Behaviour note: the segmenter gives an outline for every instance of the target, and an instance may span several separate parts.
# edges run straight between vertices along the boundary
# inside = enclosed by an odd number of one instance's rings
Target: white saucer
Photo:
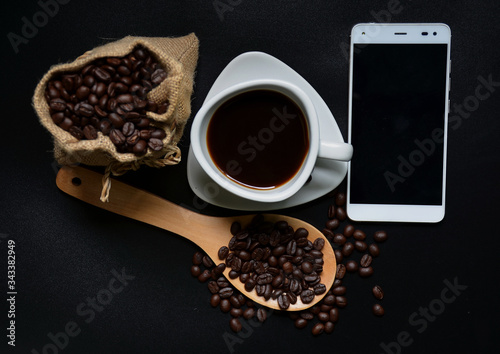
[[[231,193],[216,184],[203,170],[196,159],[190,146],[187,164],[187,175],[189,184],[194,193],[203,200],[214,205],[230,209],[259,211],[281,209],[299,205],[316,199],[330,192],[341,183],[347,172],[347,162],[336,161],[318,158],[312,174],[312,180],[301,188],[295,195],[281,202],[265,203],[248,200]],[[240,55],[231,61],[221,73],[212,86],[206,98],[205,102],[222,90],[233,85],[244,81],[264,78],[285,80],[299,87],[309,96],[315,107],[319,118],[320,137],[328,137],[328,140],[335,142],[344,142],[342,135],[334,118],[327,105],[310,84],[296,72],[284,63],[270,55],[260,52],[248,52]]]

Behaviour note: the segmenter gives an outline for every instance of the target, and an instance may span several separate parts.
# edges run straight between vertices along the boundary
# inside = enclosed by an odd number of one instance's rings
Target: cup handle
[[[320,141],[319,148],[318,157],[335,160],[346,161],[350,161],[352,157],[353,152],[353,148],[351,144],[345,143],[339,143],[327,141]]]

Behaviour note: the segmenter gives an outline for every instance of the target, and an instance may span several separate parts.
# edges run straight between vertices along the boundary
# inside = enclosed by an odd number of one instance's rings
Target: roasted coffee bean
[[[201,265],[202,261],[204,256],[203,253],[199,252],[195,252],[192,258],[192,263],[195,265]]]
[[[324,324],[324,333],[330,334],[333,333],[335,326],[335,324],[329,321]]]
[[[101,109],[99,105],[95,105],[94,108],[94,110],[96,114],[99,118],[103,118],[107,117],[107,112],[102,109]]]
[[[341,263],[343,260],[343,255],[341,251],[336,249],[335,251],[334,249],[334,252],[337,263]]]
[[[151,138],[148,142],[148,145],[151,150],[156,151],[161,151],[163,148],[163,142],[160,140],[155,138]]]
[[[112,129],[109,134],[109,136],[114,145],[122,145],[124,144],[126,140],[125,137],[120,130],[116,129]]]
[[[110,123],[108,122],[110,121],[102,121],[98,123],[98,129],[103,133],[101,134],[108,136],[112,128]]]
[[[278,304],[280,308],[280,309],[285,310],[289,308],[290,304],[290,302],[288,296],[284,294],[281,294],[278,298]]]
[[[316,295],[320,295],[326,292],[326,286],[323,284],[321,283],[314,286],[314,292]]]
[[[230,282],[224,277],[222,276],[217,279],[217,283],[220,289],[221,288],[225,288],[230,286]]]
[[[103,82],[107,83],[111,81],[111,75],[105,70],[99,67],[98,67],[94,70],[94,74],[97,79]]]
[[[357,271],[358,271],[359,267],[357,262],[353,260],[350,260],[346,262],[345,265],[347,271],[353,273]]]
[[[366,243],[363,241],[356,240],[354,244],[355,249],[360,252],[362,252],[366,251],[367,247],[368,247]]]
[[[306,311],[301,311],[300,316],[300,318],[302,318],[309,321],[310,320],[314,319],[314,314],[308,310],[304,310]]]
[[[259,308],[257,311],[256,316],[257,314],[257,318],[262,324],[267,318],[267,313],[263,308]]]
[[[341,308],[345,308],[347,305],[347,300],[345,296],[336,296],[336,303],[337,307]]]
[[[384,315],[385,313],[385,311],[383,307],[379,304],[374,304],[372,308],[372,311],[374,315],[379,316],[379,317]]]
[[[325,225],[327,229],[332,230],[334,230],[338,228],[340,224],[339,220],[334,218],[327,221]]]
[[[221,298],[220,304],[220,308],[222,312],[226,313],[230,311],[231,309],[231,305],[228,299],[226,298],[222,299]]]
[[[140,140],[134,145],[133,150],[134,154],[139,155],[143,154],[146,152],[147,146],[147,142],[144,140]]]
[[[97,139],[98,136],[97,131],[92,125],[85,125],[83,129],[83,133],[86,139],[91,140]]]
[[[238,222],[236,221],[231,224],[231,226],[230,231],[233,236],[237,234],[241,229],[241,224]]]
[[[253,318],[255,315],[255,309],[249,307],[243,311],[243,317],[248,320],[249,319]]]
[[[155,130],[151,132],[151,138],[154,138],[162,140],[166,137],[166,132],[160,129],[155,129]]]
[[[266,273],[259,275],[257,278],[257,284],[262,285],[266,284],[270,284],[271,283],[273,279],[272,275],[268,273]]]
[[[233,288],[231,287],[227,287],[220,289],[219,292],[220,297],[223,299],[229,298],[232,294],[233,296]]]
[[[324,329],[324,324],[322,323],[317,323],[312,329],[312,334],[315,336],[317,336],[323,333]]]
[[[299,329],[305,328],[307,326],[308,322],[306,319],[302,318],[297,318],[294,323],[295,327]]]
[[[116,128],[121,129],[125,123],[122,117],[116,113],[110,113],[108,116],[108,118],[111,124]]]
[[[372,256],[371,256],[368,254],[364,254],[361,259],[360,262],[361,267],[369,267],[371,265],[372,261]]]
[[[321,312],[316,316],[318,316],[318,320],[322,322],[328,322],[329,320],[329,314],[325,312]]]
[[[346,291],[346,287],[344,286],[338,286],[334,288],[332,288],[332,293],[337,296],[345,295]]]
[[[240,303],[240,302],[237,296],[233,295],[229,298],[231,305],[235,308],[239,308],[244,304]]]
[[[384,293],[381,287],[377,285],[376,285],[372,288],[372,292],[375,298],[379,300],[382,300],[384,296]]]
[[[349,242],[346,242],[343,247],[341,251],[343,256],[347,257],[351,255],[353,252],[355,248],[353,244]]]
[[[135,131],[128,137],[127,137],[126,141],[129,146],[130,147],[131,147],[137,143],[137,142],[141,140],[139,134],[137,130],[133,130]]]
[[[223,263],[218,264],[214,269],[214,271],[217,275],[221,275],[224,271],[226,269],[226,265]]]
[[[133,123],[129,122],[125,122],[122,128],[122,133],[127,137],[131,136],[134,132],[135,131],[135,127]]]
[[[297,296],[296,294],[291,292],[287,292],[287,296],[289,300],[290,304],[296,304],[297,302]]]
[[[344,264],[338,264],[337,267],[336,274],[335,278],[339,279],[343,279],[343,276],[344,278],[346,272],[346,268]]]
[[[201,282],[205,282],[209,279],[211,278],[211,274],[209,270],[205,270],[198,276],[198,280]]]
[[[210,304],[212,307],[216,307],[220,304],[221,300],[220,296],[217,294],[213,294],[210,299]]]
[[[333,283],[332,288],[337,287],[342,285],[342,280],[338,279],[335,279]]]
[[[333,219],[336,215],[336,210],[335,205],[330,205],[328,209],[328,214],[327,214],[329,219]]]
[[[378,231],[374,233],[373,239],[377,242],[381,243],[386,241],[388,236],[387,237],[387,233],[384,231]]]
[[[336,297],[332,294],[328,294],[330,295],[326,295],[323,299],[323,304],[329,305],[332,306],[334,305],[336,301]]]
[[[224,246],[223,246],[219,249],[218,254],[218,256],[220,260],[225,260],[229,253],[229,251],[228,247]]]
[[[338,207],[336,210],[336,217],[340,220],[338,221],[343,221],[347,219],[347,214],[344,208],[342,207]]]
[[[90,92],[90,88],[86,86],[81,86],[77,89],[76,93],[76,97],[81,101],[85,99],[89,96]]]
[[[311,303],[314,298],[315,295],[313,291],[309,289],[308,289],[301,291],[300,297],[303,303],[306,304]]]
[[[333,238],[333,242],[336,244],[340,245],[344,245],[346,242],[346,238],[343,234],[337,233]]]
[[[315,250],[321,251],[323,248],[325,244],[325,243],[324,239],[320,238],[318,238],[313,242],[313,246]]]
[[[251,292],[256,286],[256,281],[251,278],[245,283],[245,290],[249,292]]]
[[[79,140],[83,139],[84,138],[84,134],[82,130],[78,127],[77,126],[73,126],[69,128],[69,133],[73,136]]]
[[[359,268],[359,275],[362,277],[369,277],[374,274],[372,273],[374,272],[372,267],[371,266],[367,267],[363,267]]]
[[[358,229],[354,231],[353,235],[354,239],[361,241],[364,241],[366,238],[366,233],[361,230]]]
[[[52,114],[51,117],[54,123],[57,124],[61,123],[64,119],[64,112],[59,112]]]
[[[355,230],[355,228],[354,226],[349,224],[344,227],[344,229],[343,233],[346,238],[348,238],[352,236]]]
[[[50,109],[55,112],[64,112],[66,109],[66,103],[63,99],[57,98],[55,98],[51,100],[49,104]]]
[[[214,265],[212,260],[208,256],[204,255],[202,259],[202,262],[205,267],[208,268],[212,267]]]
[[[370,244],[368,248],[370,254],[374,257],[375,257],[379,256],[380,252],[379,248],[377,244]]]
[[[335,308],[335,307],[331,309],[329,313],[329,320],[334,323],[338,321],[339,313],[339,312],[338,308]]]
[[[344,206],[346,202],[346,195],[343,193],[337,193],[337,194],[335,198],[335,204],[338,206]]]
[[[313,270],[313,265],[309,262],[304,262],[301,264],[301,268],[304,273],[307,274],[311,273]]]
[[[209,290],[212,294],[215,294],[219,292],[219,286],[218,286],[216,281],[209,281],[207,285]]]
[[[160,69],[156,69],[151,75],[151,82],[155,85],[159,85],[163,80],[167,78],[168,75],[167,74],[164,70]]]
[[[241,316],[242,316],[243,312],[244,311],[240,308],[232,308],[230,311],[231,316],[235,317],[233,318],[237,318]]]

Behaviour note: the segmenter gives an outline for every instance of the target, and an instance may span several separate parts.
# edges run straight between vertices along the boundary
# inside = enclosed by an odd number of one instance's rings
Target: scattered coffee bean
[[[387,237],[387,233],[384,231],[378,231],[374,233],[373,239],[377,242],[381,243],[386,241],[388,236]]]
[[[371,265],[372,261],[372,257],[368,254],[364,254],[361,259],[360,262],[361,267],[369,267]]]
[[[330,205],[328,211],[328,217],[329,219],[333,219],[334,218],[336,214],[336,210],[335,205]]]
[[[212,307],[216,307],[220,304],[221,300],[220,296],[217,294],[213,294],[210,299],[210,303]]]
[[[384,296],[384,293],[381,287],[377,285],[373,287],[372,292],[375,298],[379,300],[382,300]]]
[[[336,210],[336,217],[340,220],[338,221],[343,221],[347,219],[347,214],[344,208],[342,207],[338,207]]]
[[[305,328],[307,326],[308,322],[306,319],[302,318],[297,318],[294,323],[295,327],[299,329]]]
[[[331,219],[327,221],[325,225],[327,229],[332,230],[334,230],[338,228],[340,223],[338,219]]]
[[[312,329],[312,334],[315,336],[322,334],[324,330],[324,324],[320,323],[317,323]]]
[[[353,260],[350,260],[346,262],[345,266],[347,271],[352,273],[357,272],[359,267],[357,262]]]
[[[379,256],[380,252],[378,245],[374,244],[370,244],[368,248],[370,254],[374,257],[375,257]]]
[[[262,323],[263,322],[267,319],[267,313],[263,308],[259,308],[257,311],[256,315],[258,320]]]
[[[359,275],[362,277],[370,277],[374,272],[372,267],[370,266],[368,267],[363,267],[359,268]]]
[[[373,314],[377,316],[383,316],[385,313],[385,311],[383,307],[379,304],[375,304],[374,306],[373,304],[372,310]]]
[[[343,233],[346,238],[352,237],[355,230],[355,228],[354,226],[349,224],[345,226]]]
[[[335,204],[340,207],[345,205],[346,201],[346,197],[345,193],[337,193],[336,197],[335,198]]]

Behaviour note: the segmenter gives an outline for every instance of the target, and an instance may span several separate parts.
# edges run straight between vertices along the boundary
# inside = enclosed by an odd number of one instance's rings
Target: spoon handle
[[[190,211],[155,195],[113,179],[109,202],[101,202],[99,198],[101,191],[102,174],[77,166],[65,166],[60,169],[56,179],[56,183],[59,189],[76,198],[98,207],[129,218],[133,219],[167,230],[184,237],[194,242],[213,258],[217,253],[219,247],[229,241],[229,232],[228,219],[207,216]],[[221,232],[227,230],[228,238],[221,243]]]

